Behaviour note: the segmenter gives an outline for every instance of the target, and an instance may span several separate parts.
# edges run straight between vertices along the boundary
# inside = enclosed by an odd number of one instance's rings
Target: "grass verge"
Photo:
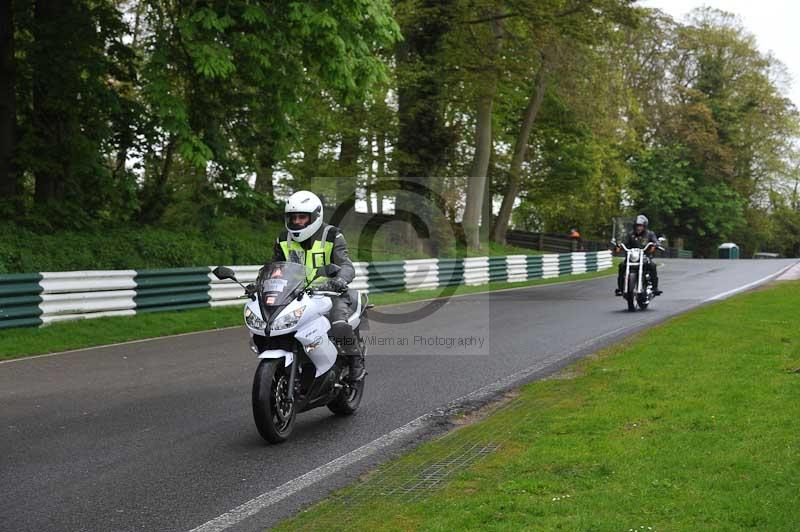
[[[281,525],[278,530],[524,530],[797,530],[800,513],[800,334],[796,319],[800,308],[800,282],[785,282],[690,312],[575,365],[556,377],[524,386],[517,396],[481,421],[460,428],[390,463]],[[474,462],[462,458],[477,449],[493,451]]]
[[[238,306],[213,309],[209,308],[171,312],[138,314],[130,317],[112,317],[57,323],[42,328],[23,328],[0,331],[0,360],[97,346],[142,339],[242,325],[242,309]],[[516,283],[496,282],[478,286],[458,286],[453,295],[460,295],[529,286],[588,279],[610,275],[617,270],[613,269],[549,279],[542,279]],[[443,289],[405,292],[389,294],[375,294],[370,297],[371,302],[378,305],[412,302],[442,296]]]

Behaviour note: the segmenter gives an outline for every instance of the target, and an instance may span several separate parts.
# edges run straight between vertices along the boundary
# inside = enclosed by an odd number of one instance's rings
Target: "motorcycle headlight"
[[[280,330],[289,329],[297,325],[306,308],[305,306],[301,306],[290,313],[280,317],[273,322],[271,326],[271,330]]]
[[[245,311],[245,318],[246,324],[250,327],[254,329],[263,330],[266,328],[266,322],[260,318],[248,308]]]
[[[638,262],[640,259],[641,253],[639,250],[635,250],[631,253],[630,257],[630,261],[633,262]]]

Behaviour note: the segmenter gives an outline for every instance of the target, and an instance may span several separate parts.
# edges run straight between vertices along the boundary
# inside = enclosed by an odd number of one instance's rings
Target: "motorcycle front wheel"
[[[628,291],[625,295],[628,311],[633,312],[636,310],[636,296],[633,288],[637,283],[637,278],[636,274],[631,273],[628,277]]]
[[[282,443],[288,439],[292,432],[295,422],[296,411],[293,404],[288,398],[288,386],[289,376],[282,359],[274,360],[266,359],[261,361],[255,373],[252,394],[252,403],[254,420],[259,433],[264,439],[271,443]]]

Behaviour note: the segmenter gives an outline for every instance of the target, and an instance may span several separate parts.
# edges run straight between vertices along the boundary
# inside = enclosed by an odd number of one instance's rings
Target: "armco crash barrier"
[[[122,316],[140,313],[243,304],[241,287],[232,281],[218,281],[211,272],[214,266],[204,267],[167,269],[46,272],[27,274],[0,274],[0,329],[47,324],[58,321],[109,316]],[[596,252],[537,255],[517,255],[501,257],[473,257],[462,259],[428,259],[367,263],[356,263],[356,277],[350,287],[372,293],[422,290],[461,285],[475,286],[497,281],[517,282],[608,269],[613,265],[610,251]],[[239,281],[245,284],[255,281],[260,266],[233,266]]]

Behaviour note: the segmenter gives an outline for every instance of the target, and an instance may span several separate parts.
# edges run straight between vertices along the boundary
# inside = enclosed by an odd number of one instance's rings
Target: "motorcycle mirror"
[[[228,279],[236,281],[235,272],[230,268],[223,266],[217,266],[212,272],[218,280],[223,280]]]

